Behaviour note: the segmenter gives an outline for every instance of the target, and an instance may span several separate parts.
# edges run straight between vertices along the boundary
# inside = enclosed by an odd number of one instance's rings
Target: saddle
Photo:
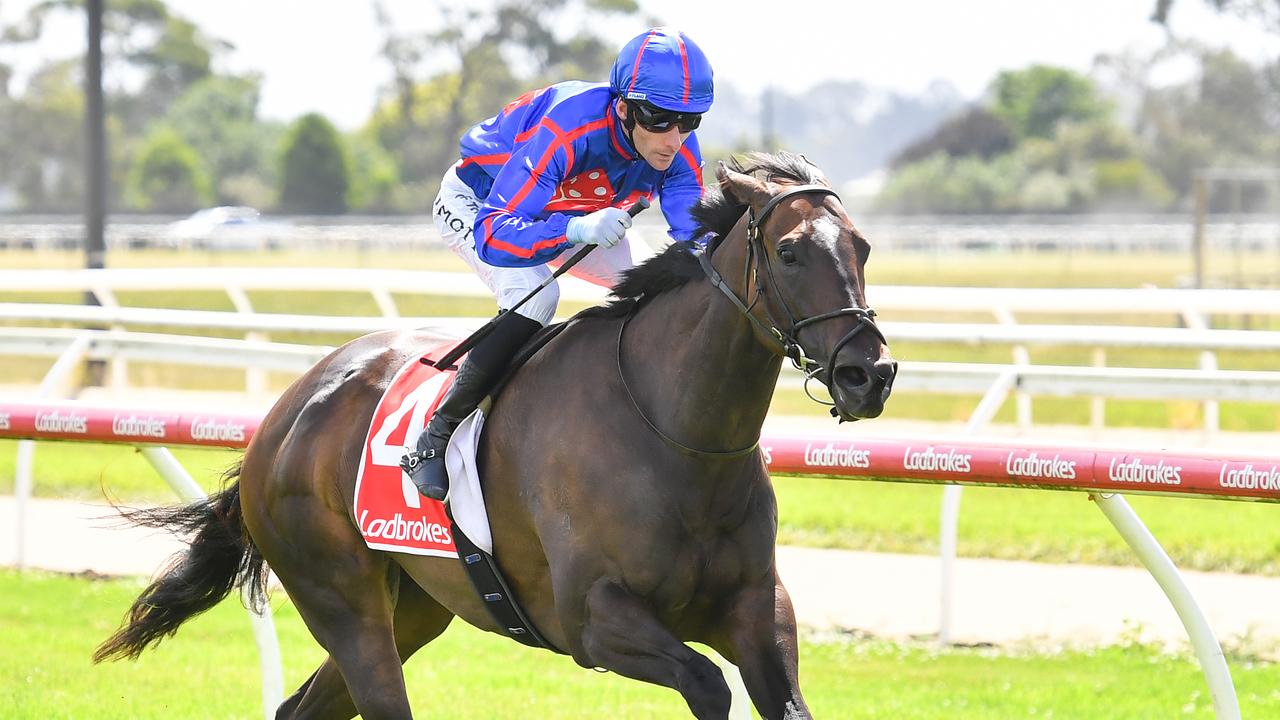
[[[537,632],[511,593],[492,554],[492,539],[475,457],[485,414],[516,371],[570,323],[560,323],[540,330],[518,351],[504,374],[479,409],[458,426],[445,457],[454,490],[447,505],[422,497],[399,468],[399,459],[410,441],[417,437],[445,393],[452,375],[412,358],[397,371],[376,406],[365,441],[355,489],[354,506],[358,528],[370,548],[412,554],[459,558],[491,617],[512,638],[524,644],[558,651]],[[453,341],[436,343],[426,355],[439,358],[453,347]]]

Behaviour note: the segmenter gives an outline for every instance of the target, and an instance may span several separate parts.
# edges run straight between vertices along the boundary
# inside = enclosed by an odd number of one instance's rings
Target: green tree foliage
[[[1014,210],[1012,203],[1025,172],[1020,160],[1012,154],[1002,155],[988,162],[974,156],[953,158],[941,151],[923,160],[906,166],[891,177],[879,196],[878,203],[880,209],[912,213],[988,213]]]
[[[1146,208],[1165,209],[1172,205],[1175,195],[1163,178],[1139,158],[1134,157],[1125,159],[1098,162],[1094,167],[1096,196],[1099,200],[1098,206],[1104,209],[1125,209]]]
[[[926,158],[938,152],[942,152],[951,157],[977,156],[986,159],[1009,152],[1015,145],[1013,136],[1005,122],[984,107],[971,107],[948,119],[931,134],[901,150],[891,161],[891,167],[898,168]]]
[[[281,159],[281,184],[280,208],[288,212],[319,214],[334,214],[346,212],[348,206],[349,176],[348,161],[341,136],[330,122],[319,114],[311,113],[294,122],[286,132]]]
[[[261,190],[275,184],[276,168],[270,161],[273,151],[279,144],[282,128],[273,123],[261,122],[257,116],[261,80],[257,77],[209,76],[195,83],[170,107],[163,120],[195,150],[211,173],[217,202],[221,204],[273,205]]]
[[[485,3],[438,0],[430,5],[443,18],[433,31],[416,35],[400,33],[379,2],[374,4],[385,35],[383,54],[393,69],[392,93],[378,108],[365,129],[397,161],[400,179],[406,184],[400,195],[409,204],[402,209],[419,211],[429,205],[440,175],[457,157],[459,136],[470,126],[496,113],[507,102],[529,89],[568,79],[604,80],[618,49],[595,34],[590,21],[608,14],[630,14],[639,10],[635,0],[501,0]],[[517,56],[531,71],[518,74],[507,60]]]
[[[347,137],[347,146],[350,151],[351,189],[348,194],[352,210],[376,213],[392,212],[398,207],[413,207],[414,199],[402,196],[402,185],[397,164],[392,156],[377,143],[376,139],[361,131]]]
[[[108,204],[118,206],[117,189],[127,186],[126,177],[138,163],[134,154],[146,144],[142,139],[185,89],[211,73],[211,59],[227,45],[203,36],[192,23],[171,14],[162,0],[111,0],[104,4],[104,72],[107,82]],[[0,179],[0,183],[16,188],[25,210],[34,211],[76,212],[83,204],[83,91],[80,74],[82,56],[49,60],[19,96],[0,92]],[[50,18],[59,15],[81,19],[84,15],[84,0],[43,0],[32,5],[24,19],[0,30],[0,44],[19,45],[42,39]]]
[[[1218,12],[1232,15],[1266,29],[1270,32],[1280,34],[1280,3],[1276,0],[1203,0]],[[1169,14],[1175,4],[1175,0],[1155,0],[1151,21],[1167,26]]]
[[[127,202],[141,210],[170,213],[189,212],[207,204],[211,197],[210,180],[196,153],[173,128],[160,127],[147,138],[140,150],[128,177]]]
[[[1274,166],[1280,162],[1280,84],[1273,83],[1273,74],[1280,72],[1280,63],[1274,62],[1264,67],[1253,67],[1230,52],[1192,47],[1186,51],[1199,65],[1200,70],[1192,80],[1179,85],[1145,89],[1136,129],[1147,141],[1146,156],[1178,196],[1186,198],[1190,192],[1195,172],[1201,168]],[[1223,185],[1220,192],[1232,192]]]
[[[1068,69],[1042,65],[1036,65],[1024,70],[1000,72],[992,86],[994,101],[991,111],[1005,122],[1015,137],[1019,139],[1033,137],[1051,138],[1060,122],[1067,121],[1085,121],[1106,117],[1109,111],[1107,104],[1101,100],[1095,87],[1088,78]]]
[[[78,84],[78,68],[70,61],[44,66],[31,80],[23,98],[0,98],[0,183],[15,188],[26,210],[40,212],[74,212],[80,207],[84,192],[84,95]]]

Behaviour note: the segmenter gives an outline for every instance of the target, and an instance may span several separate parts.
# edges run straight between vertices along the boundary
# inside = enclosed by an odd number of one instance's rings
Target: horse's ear
[[[763,206],[772,196],[766,184],[752,176],[736,172],[728,168],[724,162],[717,162],[717,177],[720,185],[721,191],[740,203],[750,205],[757,208]]]

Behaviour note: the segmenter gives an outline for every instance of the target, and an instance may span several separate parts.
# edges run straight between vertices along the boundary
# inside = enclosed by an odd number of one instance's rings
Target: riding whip
[[[441,370],[453,369],[453,363],[489,334],[504,320],[530,299],[570,269],[599,246],[590,243],[578,251],[547,278],[511,308],[501,310],[494,318],[473,333],[440,359],[433,361],[426,357],[421,358],[421,362]],[[650,201],[642,195],[626,212],[633,218],[642,211],[650,207]]]

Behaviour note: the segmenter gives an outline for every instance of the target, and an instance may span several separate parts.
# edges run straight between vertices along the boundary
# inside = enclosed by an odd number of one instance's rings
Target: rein
[[[777,296],[788,322],[788,330],[781,330],[767,302],[763,307],[771,324],[765,324],[752,313],[755,303],[766,294],[767,288],[777,288],[770,260],[764,250],[762,226],[769,215],[782,201],[800,194],[813,193],[840,198],[830,187],[810,184],[793,186],[770,198],[757,216],[752,209],[748,209],[748,256],[744,269],[744,287],[754,272],[755,297],[749,305],[736,295],[712,264],[708,252],[701,250],[693,251],[707,279],[765,336],[773,338],[782,347],[782,352],[805,376],[805,390],[811,399],[826,405],[834,404],[815,397],[808,391],[808,382],[821,373],[826,376],[826,383],[830,382],[829,368],[833,368],[839,351],[865,329],[872,332],[884,343],[888,343],[875,322],[876,312],[870,308],[847,307],[797,320],[779,289]],[[636,303],[620,323],[615,353],[619,378],[632,407],[653,433],[673,448],[689,456],[728,459],[745,456],[759,448],[759,437],[751,445],[737,450],[715,451],[702,450],[685,445],[662,431],[646,414],[637,401],[627,381],[622,359],[623,332],[640,303]],[[856,317],[859,323],[835,344],[825,364],[809,358],[804,352],[797,338],[800,330],[826,320],[848,316]],[[768,281],[767,285],[761,282],[760,269],[763,265]]]
[[[634,315],[638,302],[620,323],[616,348],[617,367],[620,380],[632,407],[649,428],[655,434],[667,444],[677,450],[692,457],[710,457],[716,459],[730,459],[745,456],[757,450],[759,446],[759,437],[749,446],[737,450],[719,451],[700,450],[683,444],[663,432],[645,413],[638,403],[627,381],[622,362],[622,350],[623,334],[627,324]]]
[[[831,404],[814,397],[808,390],[808,382],[820,373],[826,376],[826,384],[830,382],[830,368],[834,367],[839,351],[865,329],[869,329],[884,343],[888,343],[875,323],[876,312],[870,308],[848,307],[797,320],[779,289],[777,297],[790,327],[782,331],[768,303],[763,306],[771,324],[767,325],[750,312],[757,301],[766,294],[768,289],[778,287],[773,274],[772,265],[764,249],[762,226],[772,211],[784,200],[800,194],[815,193],[840,198],[835,191],[826,186],[810,184],[793,186],[770,198],[757,216],[753,209],[748,208],[748,257],[744,270],[744,286],[748,277],[754,274],[755,299],[748,305],[734,293],[711,263],[709,255],[704,251],[696,251],[699,263],[711,283],[724,294],[753,325],[766,336],[771,337],[779,343],[785,356],[805,375],[805,391],[811,398],[824,404]],[[825,364],[809,358],[804,352],[798,340],[799,330],[822,321],[847,316],[857,317],[859,323],[834,345]],[[760,273],[762,265],[768,278],[767,285],[761,282]]]

